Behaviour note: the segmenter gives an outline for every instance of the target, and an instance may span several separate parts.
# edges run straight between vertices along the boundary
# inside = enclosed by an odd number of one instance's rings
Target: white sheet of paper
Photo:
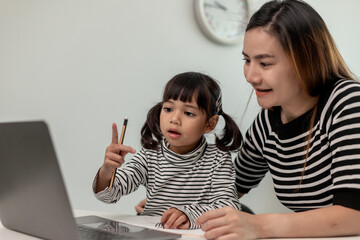
[[[182,238],[191,239],[205,239],[204,236],[204,232],[200,229],[189,230],[173,229],[164,229],[160,227],[156,227],[155,225],[160,222],[161,218],[161,216],[133,216],[124,218],[118,221],[138,226],[145,227],[150,229],[154,229],[162,231],[180,234],[182,235]]]

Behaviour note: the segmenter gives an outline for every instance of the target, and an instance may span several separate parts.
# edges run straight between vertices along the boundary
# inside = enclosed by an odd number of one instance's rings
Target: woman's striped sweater
[[[244,193],[257,186],[269,170],[274,183],[274,187],[277,197],[282,204],[295,211],[301,211],[333,205],[341,205],[360,210],[360,82],[349,80],[340,80],[326,90],[326,94],[320,97],[314,126],[312,130],[312,134],[308,157],[306,161],[307,141],[310,120],[313,110],[286,124],[282,124],[280,117],[280,109],[268,110],[262,110],[246,134],[245,144],[235,161],[237,191]],[[304,175],[302,178],[305,160],[306,164]]]

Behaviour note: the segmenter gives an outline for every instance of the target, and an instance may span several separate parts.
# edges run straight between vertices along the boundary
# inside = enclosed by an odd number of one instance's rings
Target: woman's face
[[[244,65],[244,74],[246,79],[253,87],[256,93],[258,103],[261,107],[266,109],[277,106],[281,106],[284,111],[288,110],[291,111],[300,105],[304,99],[310,97],[302,89],[294,71],[291,65],[288,57],[285,53],[277,38],[271,35],[263,28],[259,27],[246,32],[244,40],[243,53],[245,62]]]

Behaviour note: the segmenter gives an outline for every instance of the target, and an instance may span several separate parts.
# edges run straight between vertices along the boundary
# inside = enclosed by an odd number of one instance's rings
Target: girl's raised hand
[[[187,216],[181,211],[175,208],[171,208],[169,209],[163,213],[161,220],[161,224],[162,223],[164,228],[167,229],[188,229],[190,226],[189,220]]]
[[[104,161],[99,171],[96,192],[101,190],[108,186],[113,172],[125,162],[125,155],[128,153],[135,153],[136,151],[132,148],[130,146],[126,146],[119,143],[118,131],[117,128],[116,123],[112,123],[112,140],[110,145],[106,149]]]
[[[132,148],[130,146],[126,146],[121,144],[119,144],[118,136],[118,132],[116,123],[112,123],[112,139],[111,143],[106,149],[104,162],[103,164],[104,172],[107,175],[111,176],[112,172],[117,168],[121,166],[125,161],[125,155],[130,152],[131,153],[135,153],[136,151]]]

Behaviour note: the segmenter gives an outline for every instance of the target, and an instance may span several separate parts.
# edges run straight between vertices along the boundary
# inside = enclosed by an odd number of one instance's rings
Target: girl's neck
[[[179,154],[180,155],[185,155],[192,152],[199,147],[200,144],[202,143],[204,136],[200,136],[202,137],[196,142],[196,144],[185,146],[176,146],[176,147],[169,144],[168,148],[175,153]]]

